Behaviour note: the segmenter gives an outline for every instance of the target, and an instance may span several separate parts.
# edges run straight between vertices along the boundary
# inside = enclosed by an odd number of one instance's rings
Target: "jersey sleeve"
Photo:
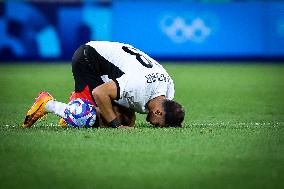
[[[174,88],[174,84],[172,80],[170,81],[172,82],[167,83],[163,83],[157,84],[159,85],[155,88],[156,89],[151,91],[155,93],[153,93],[152,92],[151,97],[150,99],[156,98],[156,97],[160,96],[164,96],[167,98],[165,99],[172,100],[174,97],[175,90]]]
[[[123,91],[125,91],[127,84],[127,77],[125,73],[124,75],[123,75],[120,77],[115,79],[114,82],[116,83],[117,87],[117,98],[116,100],[120,99],[120,97],[121,99],[123,95]]]
[[[170,83],[169,83],[166,96],[167,99],[172,100],[174,97],[175,91],[174,87],[174,83],[172,82]]]

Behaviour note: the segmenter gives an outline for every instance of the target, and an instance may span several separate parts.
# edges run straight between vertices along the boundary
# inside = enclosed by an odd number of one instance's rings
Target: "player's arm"
[[[96,101],[97,104],[100,109],[102,115],[110,127],[118,127],[122,126],[116,116],[113,110],[112,104],[112,100],[115,100],[119,94],[117,94],[117,86],[115,82],[113,81],[111,81],[100,85],[93,90],[92,93],[93,96]]]

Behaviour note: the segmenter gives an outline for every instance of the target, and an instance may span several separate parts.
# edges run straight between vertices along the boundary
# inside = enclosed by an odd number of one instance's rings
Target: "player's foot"
[[[62,127],[67,127],[67,125],[66,121],[62,118],[60,118],[59,121],[59,125]]]
[[[41,92],[30,109],[27,113],[23,124],[22,127],[24,128],[28,128],[32,126],[37,120],[41,118],[48,113],[45,109],[45,107],[46,103],[50,100],[54,100],[54,98],[47,92]]]

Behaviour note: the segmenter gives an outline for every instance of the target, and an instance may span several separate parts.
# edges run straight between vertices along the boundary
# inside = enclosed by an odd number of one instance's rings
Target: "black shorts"
[[[98,53],[94,48],[88,45],[81,45],[75,52],[72,58],[72,71],[75,83],[75,92],[80,93],[88,86],[90,94],[93,99],[92,93],[93,89],[100,85],[104,83],[101,77],[103,75],[108,75],[109,79],[112,79],[117,85],[118,95],[119,93],[119,86],[116,80],[119,77],[124,74],[119,68],[115,66]]]
[[[93,48],[91,46],[85,45],[81,45],[75,52],[72,58],[72,71],[75,82],[75,92],[81,92],[87,87],[85,86],[89,86],[90,92],[95,88],[100,85],[104,83],[103,82],[100,76],[99,70],[96,65],[100,65],[95,63],[97,62],[101,62],[100,57],[101,57],[97,51]]]

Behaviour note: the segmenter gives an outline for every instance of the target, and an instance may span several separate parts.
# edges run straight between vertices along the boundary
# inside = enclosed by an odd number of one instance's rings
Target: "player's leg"
[[[60,104],[58,104],[50,94],[46,92],[41,92],[30,109],[27,113],[24,122],[22,126],[24,128],[31,127],[37,120],[41,118],[45,115],[50,112],[55,113],[62,117],[64,116],[62,116],[64,112],[62,111],[66,106],[64,108],[64,103]],[[75,92],[82,92],[87,85],[85,81],[84,76],[85,74],[90,75],[90,73],[88,70],[88,62],[85,56],[86,52],[85,47],[84,45],[79,48],[76,51],[72,59],[72,70],[75,81]]]
[[[81,45],[75,52],[72,58],[72,71],[75,85],[74,90],[71,94],[69,101],[73,100],[77,98],[84,98],[90,101],[96,106],[95,101],[93,98],[91,93],[92,89],[101,84],[102,84],[102,81],[98,73],[100,72],[96,69],[95,62],[92,56],[93,52],[92,51],[92,47],[85,45]],[[66,122],[61,118],[59,121],[59,125],[64,126],[66,126]]]
[[[67,106],[67,104],[65,103],[60,102],[55,100],[51,100],[47,102],[45,108],[48,113],[52,113],[62,118],[66,117],[65,116],[65,113],[64,112]]]
[[[95,102],[92,96],[91,91],[97,86],[103,83],[102,78],[101,80],[99,68],[97,62],[101,60],[98,59],[98,53],[91,47],[87,45],[81,45],[75,52],[72,58],[72,71],[75,83],[75,90],[71,97],[72,99],[77,98],[84,98],[90,100],[95,106]],[[32,126],[36,121],[48,113],[53,113],[60,116],[60,117],[64,117],[64,111],[66,107],[66,104],[55,101],[51,95],[46,92],[41,92],[34,104],[28,112],[26,116],[25,120],[22,126],[24,128]],[[64,122],[61,118],[60,122],[65,126]]]
[[[92,93],[91,93],[94,88],[102,84],[103,84],[103,80],[101,79],[101,75],[98,62],[99,61],[101,61],[96,57],[98,53],[91,46],[85,45],[81,45],[75,52],[72,58],[72,71],[75,85],[75,89],[73,95],[79,97],[85,98],[95,103],[95,101],[93,98]]]
[[[64,111],[67,105],[67,104],[56,101],[48,92],[41,92],[37,98],[36,98],[34,103],[31,107],[27,113],[23,124],[22,127],[25,128],[31,127],[37,120],[41,118],[48,113],[53,113],[59,116],[64,117]]]

